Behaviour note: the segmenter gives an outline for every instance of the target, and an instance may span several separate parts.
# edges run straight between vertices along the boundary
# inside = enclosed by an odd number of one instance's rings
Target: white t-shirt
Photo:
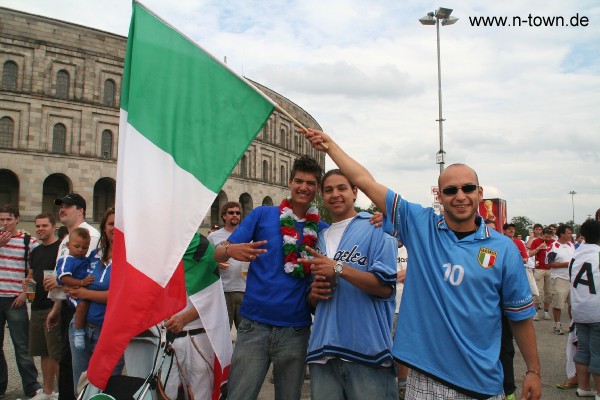
[[[224,292],[245,292],[246,288],[246,279],[242,274],[242,268],[243,262],[230,258],[229,258],[228,262],[230,266],[228,269],[219,269],[219,273],[223,284]],[[222,228],[209,234],[207,238],[215,247],[227,240],[232,233]]]
[[[334,258],[336,252],[338,248],[340,242],[345,230],[350,223],[354,217],[352,217],[338,222],[332,223],[330,227],[324,231],[325,239],[326,251],[329,258]]]
[[[593,244],[582,243],[578,248],[574,255],[574,259],[571,270],[571,290],[570,288],[573,321],[580,323],[595,323],[600,322],[600,293],[597,288],[600,287],[600,246]]]
[[[399,272],[405,270],[407,266],[408,256],[407,250],[405,246],[401,246],[403,247],[398,248],[398,254],[397,271]],[[399,311],[401,299],[403,291],[404,283],[396,283],[396,304],[395,313],[397,314]]]
[[[548,250],[547,255],[548,264],[555,262],[570,262],[573,257],[575,249],[571,242],[567,242],[562,244],[556,241],[551,244],[552,247]],[[564,268],[551,268],[551,279],[559,278],[569,281],[569,276],[568,267]]]

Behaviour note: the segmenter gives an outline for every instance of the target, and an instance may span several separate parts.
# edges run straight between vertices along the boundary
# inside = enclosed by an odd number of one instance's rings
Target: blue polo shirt
[[[410,258],[393,346],[393,356],[399,360],[454,387],[490,397],[503,392],[503,372],[499,358],[501,339],[501,317],[502,313],[512,320],[518,321],[532,317],[535,313],[530,290],[520,254],[510,239],[488,228],[478,215],[478,230],[460,241],[448,227],[443,216],[435,214],[433,210],[404,200],[390,189],[385,200],[387,213],[384,223],[384,229],[401,240],[406,247]]]
[[[105,291],[109,290],[110,277],[111,277],[112,264],[106,265],[102,262],[101,258],[102,254],[100,250],[93,250],[89,257],[91,268],[90,276],[94,276],[95,280],[87,288],[88,290]],[[106,304],[92,301],[91,300],[87,316],[87,321],[96,325],[102,326],[106,310]]]
[[[263,248],[268,251],[251,262],[247,276],[246,289],[240,311],[240,315],[250,320],[276,326],[294,326],[298,327],[311,325],[311,315],[306,300],[306,294],[309,282],[307,277],[300,279],[294,277],[284,271],[283,239],[280,226],[280,212],[278,206],[260,206],[251,211],[229,237],[228,241],[235,244],[265,240],[269,241]],[[299,243],[303,237],[304,222],[296,221],[295,227],[300,236]],[[320,221],[319,230],[326,228],[327,224]]]

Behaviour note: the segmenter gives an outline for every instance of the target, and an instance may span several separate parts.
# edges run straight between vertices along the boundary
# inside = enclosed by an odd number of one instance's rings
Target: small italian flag
[[[223,307],[214,289],[203,297],[202,290],[211,287],[185,278],[183,258],[203,219],[225,181],[253,139],[260,132],[276,105],[246,81],[140,4],[134,1],[126,54],[122,87],[119,136],[113,266],[107,311],[100,339],[90,363],[88,377],[93,384],[103,390],[114,367],[132,337],[183,309],[188,294],[200,299],[204,306]],[[225,380],[231,356],[230,340],[218,343],[211,340],[221,372],[214,375]],[[228,327],[228,321],[212,321],[208,319],[224,317],[221,311],[207,313],[204,308],[200,314],[205,329]]]

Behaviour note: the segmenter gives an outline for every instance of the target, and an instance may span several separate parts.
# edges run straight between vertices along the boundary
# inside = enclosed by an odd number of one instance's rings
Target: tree
[[[515,237],[520,234],[524,240],[528,236],[531,229],[533,225],[533,221],[528,218],[524,216],[516,216],[511,219],[511,223],[516,226],[516,230]]]

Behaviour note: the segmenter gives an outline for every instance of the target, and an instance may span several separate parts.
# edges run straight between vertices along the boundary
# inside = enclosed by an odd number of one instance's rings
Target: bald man
[[[396,360],[410,368],[405,399],[503,399],[503,374],[499,357],[501,337],[501,315],[507,316],[527,367],[522,390],[523,396],[535,399],[541,398],[540,368],[532,319],[535,314],[531,293],[523,267],[523,261],[516,248],[509,239],[487,227],[477,212],[483,193],[475,170],[463,164],[451,165],[440,174],[438,182],[444,215],[435,215],[434,210],[407,201],[375,180],[367,170],[349,156],[323,132],[310,129],[304,133],[315,149],[326,152],[354,184],[368,196],[385,215],[384,229],[404,243],[411,257],[411,266],[408,270],[393,348],[393,355]]]

